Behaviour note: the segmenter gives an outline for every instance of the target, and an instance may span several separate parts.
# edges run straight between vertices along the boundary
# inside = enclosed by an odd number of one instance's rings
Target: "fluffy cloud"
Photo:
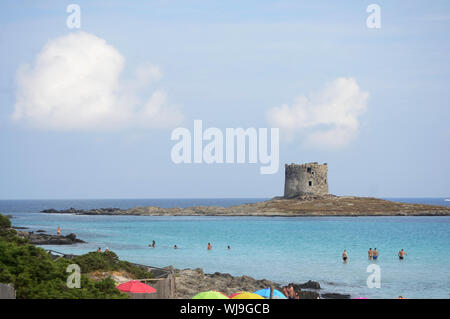
[[[158,68],[149,64],[144,64],[136,70],[135,78],[130,81],[124,80],[121,75],[125,65],[125,59],[116,49],[97,36],[83,32],[78,32],[59,37],[47,43],[37,56],[33,65],[22,65],[17,72],[17,87],[13,118],[34,127],[49,130],[106,130],[130,127],[150,128],[155,127],[169,127],[178,125],[183,117],[180,111],[167,105],[167,97],[163,91],[157,90],[145,101],[138,97],[138,89],[160,79],[162,74]]]
[[[284,105],[270,109],[267,114],[267,118],[270,124],[274,127],[279,127],[284,136],[290,141],[294,140],[296,136],[301,135],[303,141],[307,146],[327,149],[334,148],[341,148],[346,146],[356,137],[359,127],[359,116],[365,112],[367,105],[368,93],[361,91],[354,78],[338,78],[324,88],[319,92],[307,98],[303,96],[296,98],[292,106]]]

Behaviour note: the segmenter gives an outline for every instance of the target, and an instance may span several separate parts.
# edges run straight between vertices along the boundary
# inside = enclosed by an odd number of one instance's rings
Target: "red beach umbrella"
[[[231,299],[236,296],[243,293],[244,292],[238,292],[234,293],[229,296],[227,296]]]
[[[156,289],[148,285],[136,280],[132,280],[127,282],[126,282],[116,286],[116,288],[123,292],[136,293],[152,293],[156,292]]]

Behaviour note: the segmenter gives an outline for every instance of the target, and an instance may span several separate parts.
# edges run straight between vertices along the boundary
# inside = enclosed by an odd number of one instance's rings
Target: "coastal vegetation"
[[[71,262],[79,265],[83,273],[89,273],[99,271],[107,272],[118,271],[125,272],[132,275],[136,279],[152,278],[152,275],[145,268],[137,266],[127,261],[121,261],[115,253],[111,251],[104,252],[91,252],[87,254],[74,257]]]
[[[98,280],[89,279],[88,273],[94,271],[125,271],[138,278],[147,278],[152,277],[145,269],[125,261],[120,261],[117,255],[113,252],[93,252],[70,259],[60,257],[55,259],[46,251],[29,243],[26,239],[18,236],[16,230],[12,229],[8,218],[0,214],[0,283],[12,283],[16,289],[16,298],[29,299],[51,298],[64,299],[78,299],[82,298],[97,299],[128,298],[127,294],[121,293],[116,287],[114,280],[109,277]],[[79,265],[81,269],[81,288],[68,288],[67,281],[69,274],[65,271],[69,265],[74,263]]]

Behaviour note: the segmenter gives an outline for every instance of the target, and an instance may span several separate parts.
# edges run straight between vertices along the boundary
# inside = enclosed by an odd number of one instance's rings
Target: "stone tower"
[[[311,163],[285,165],[285,184],[284,197],[289,198],[304,195],[328,195],[328,168],[327,163],[319,164],[316,162]]]

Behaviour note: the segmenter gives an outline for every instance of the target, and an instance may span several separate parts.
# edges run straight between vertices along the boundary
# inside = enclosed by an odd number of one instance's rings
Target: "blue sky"
[[[137,1],[8,1],[3,1],[0,16],[0,199],[39,198],[151,198],[174,197],[268,197],[283,194],[284,163],[317,161],[328,163],[330,192],[334,194],[389,197],[430,197],[449,196],[450,182],[450,58],[450,3],[446,1],[380,1],[374,2],[344,1]],[[351,131],[352,137],[341,147],[316,147],[304,143],[308,132],[295,128],[292,140],[280,141],[280,169],[276,175],[260,175],[259,164],[174,164],[169,155],[175,142],[169,139],[175,124],[157,119],[143,127],[136,125],[139,115],[124,128],[94,130],[77,127],[68,129],[51,126],[48,121],[38,127],[12,118],[25,82],[17,81],[20,67],[27,64],[33,68],[45,45],[79,31],[104,41],[123,58],[120,80],[122,84],[132,82],[136,69],[149,64],[160,70],[162,75],[133,91],[133,98],[145,102],[153,92],[165,92],[170,119],[176,110],[184,119],[176,125],[192,129],[194,119],[202,119],[204,127],[231,128],[272,127],[267,111],[287,105],[292,112],[299,96],[308,97],[313,110],[319,103],[312,96],[323,96],[337,79],[354,79],[360,93],[368,93],[363,112],[355,117],[359,126]],[[81,30],[66,28],[66,6],[75,2],[81,6]],[[381,29],[368,29],[366,7],[373,2],[381,7]],[[27,82],[26,90],[41,90],[42,80],[36,76],[35,81]],[[46,85],[58,85],[64,82],[64,73],[54,76]],[[317,120],[316,129],[321,130],[330,123]],[[115,74],[106,73],[101,79],[109,80]],[[26,70],[25,77],[35,73]]]

